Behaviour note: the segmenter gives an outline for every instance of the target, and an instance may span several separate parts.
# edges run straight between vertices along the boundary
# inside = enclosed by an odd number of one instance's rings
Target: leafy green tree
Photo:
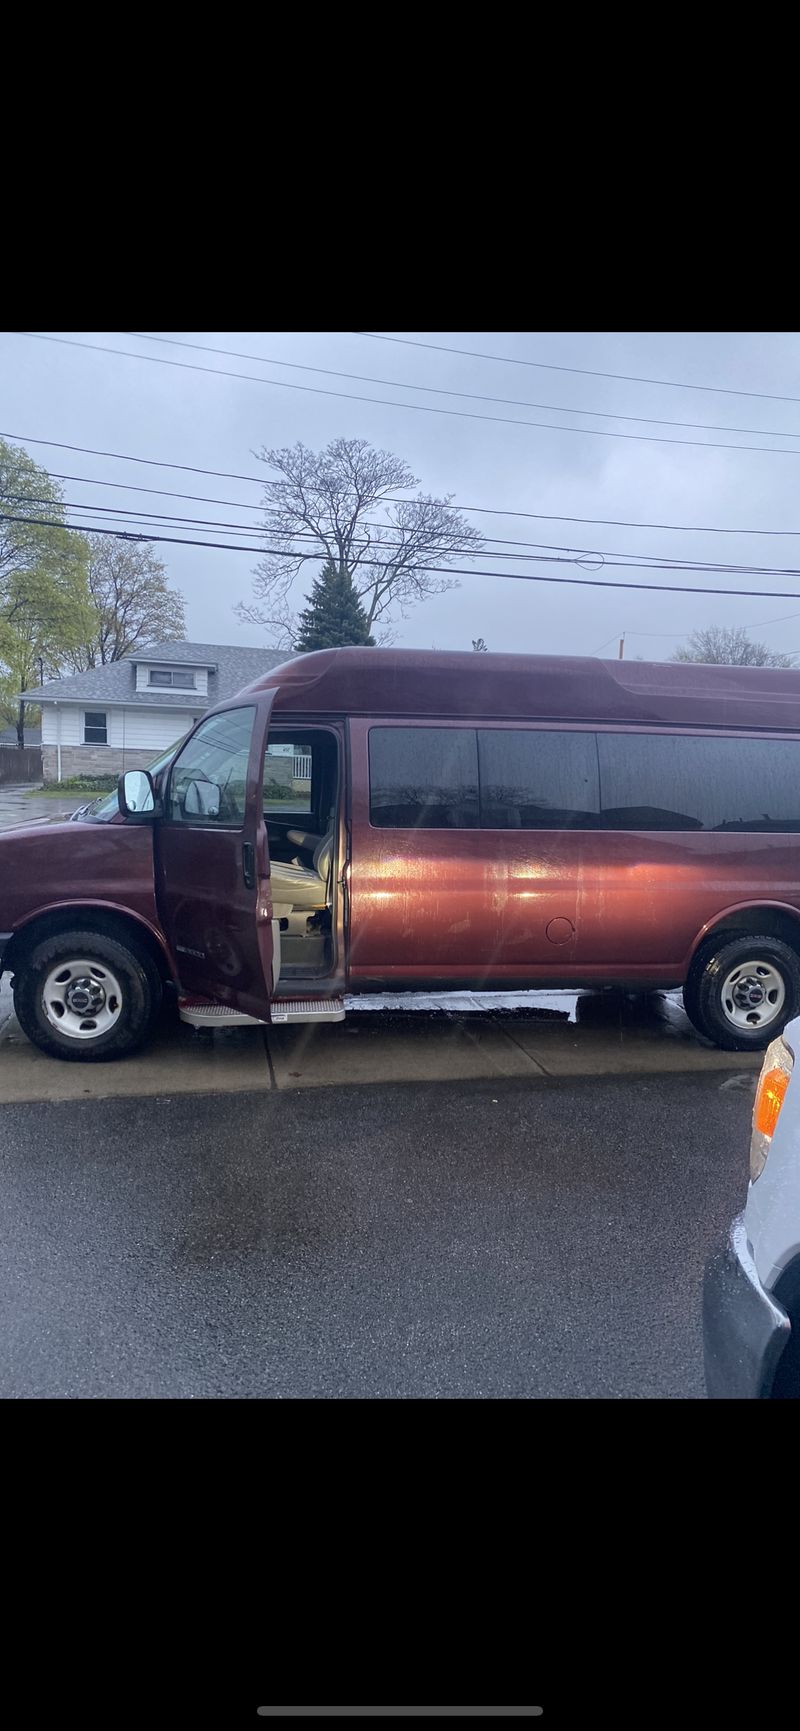
[[[19,745],[24,744],[25,704],[15,700],[19,692],[58,670],[65,653],[89,630],[91,620],[87,579],[88,548],[85,539],[67,527],[61,489],[23,450],[0,440],[0,679],[2,716],[16,725]]]
[[[299,652],[334,647],[357,645],[373,645],[375,640],[369,633],[366,613],[357,595],[350,573],[329,559],[314,584],[306,608],[301,612],[295,648]]]
[[[0,670],[0,722],[14,726],[17,733],[17,745],[22,749],[25,744],[25,728],[38,725],[41,715],[40,707],[21,701],[19,693],[39,683],[44,664],[38,665],[30,644],[25,642],[25,634],[1,631],[3,666]]]

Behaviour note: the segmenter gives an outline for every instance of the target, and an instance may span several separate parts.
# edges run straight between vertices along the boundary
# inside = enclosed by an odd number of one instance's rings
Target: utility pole
[[[624,650],[625,634],[624,632],[619,641],[619,646],[618,657],[621,661],[624,657]]]

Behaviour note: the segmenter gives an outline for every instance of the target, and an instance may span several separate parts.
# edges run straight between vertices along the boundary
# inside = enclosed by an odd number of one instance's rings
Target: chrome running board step
[[[316,1022],[342,1022],[345,1018],[345,1007],[341,997],[326,998],[314,997],[310,998],[283,998],[271,1000],[271,1024],[276,1025]],[[200,999],[180,998],[179,1011],[181,1020],[196,1028],[224,1028],[244,1026],[270,1026],[268,1022],[227,1006]]]
[[[342,997],[324,998],[320,997],[308,998],[277,998],[271,1000],[270,1009],[272,1024],[320,1022],[342,1022],[345,1018],[345,1007]]]
[[[203,1000],[179,999],[179,1013],[181,1020],[196,1028],[234,1027],[243,1026],[267,1026],[266,1022],[230,1007]]]

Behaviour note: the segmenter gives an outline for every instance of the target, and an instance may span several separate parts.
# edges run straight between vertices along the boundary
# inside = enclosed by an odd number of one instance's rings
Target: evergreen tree
[[[306,608],[301,612],[295,649],[299,652],[335,647],[357,645],[373,646],[375,640],[369,633],[367,617],[353,584],[352,578],[346,567],[337,565],[333,560],[327,560],[314,584]]]

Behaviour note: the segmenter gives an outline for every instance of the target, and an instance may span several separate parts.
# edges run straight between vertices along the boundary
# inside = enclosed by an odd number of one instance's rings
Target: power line
[[[767,620],[754,621],[748,629],[753,629],[771,625],[775,623],[784,622],[800,617],[800,615],[793,613],[793,615],[773,617]]]
[[[506,406],[514,406],[563,413],[572,413],[596,419],[612,419],[639,424],[659,425],[691,430],[722,431],[730,433],[787,438],[800,438],[800,431],[786,432],[774,429],[758,429],[717,424],[686,422],[652,416],[638,416],[516,399],[509,399],[483,394],[417,384],[395,379],[388,380],[371,375],[359,375],[351,372],[282,360],[278,358],[254,354],[135,331],[124,332],[138,339],[181,347],[194,351],[253,361],[263,364],[276,364],[286,368],[361,382]]]
[[[219,550],[255,552],[261,554],[279,554],[285,557],[285,550],[257,547],[248,547],[241,544],[227,544],[204,539],[182,538],[150,533],[137,534],[130,531],[108,529],[107,533],[117,538],[139,543],[148,541],[211,548]],[[24,523],[70,530],[83,533],[98,533],[98,524],[66,524],[55,519],[46,519],[0,512],[0,521]],[[320,558],[321,554],[308,552],[293,555],[303,560]]]
[[[262,529],[253,524],[245,525],[223,520],[181,515],[177,513],[159,513],[117,506],[106,506],[83,501],[79,503],[61,499],[60,503],[66,511],[78,510],[89,514],[134,519],[138,522],[153,520],[159,523],[221,528],[244,533],[270,534],[269,527]],[[50,505],[54,500],[45,496],[4,494],[4,500],[12,503]],[[319,540],[310,533],[298,531],[295,538]]]
[[[265,512],[264,504],[252,504],[242,501],[233,501],[205,495],[192,495],[170,490],[150,488],[128,482],[124,483],[115,483],[96,477],[77,476],[53,471],[48,471],[52,480],[75,482],[120,490],[142,492],[150,495],[187,501],[208,503],[260,512]],[[538,547],[544,544],[511,538],[489,536],[488,539],[493,545],[529,547]],[[394,527],[390,520],[384,523],[377,523],[371,519],[363,519],[366,527]],[[75,504],[68,509],[108,510],[113,508]],[[33,503],[38,501],[29,495],[9,495],[5,498],[22,500],[27,498]],[[217,521],[186,517],[178,520],[199,523]],[[165,520],[178,518],[176,513],[162,513]],[[132,514],[120,506],[118,515]],[[262,533],[256,525],[249,525],[253,532]],[[553,517],[544,520],[559,521],[564,520]],[[37,502],[50,503],[49,499],[43,499]],[[139,516],[149,515],[140,511]],[[229,525],[220,522],[220,527]],[[268,528],[262,532],[269,532]]]
[[[76,476],[49,470],[50,478],[54,480],[74,482],[132,492],[141,492],[149,495],[177,499],[185,501],[208,503],[260,512],[265,512],[264,504],[253,504],[243,501],[235,501],[204,495],[192,495],[170,490],[144,487],[130,482],[116,483],[97,477]],[[488,541],[494,546],[539,547],[544,545],[514,538],[487,536]],[[592,525],[593,519],[565,519],[542,514],[542,521],[574,521]],[[363,519],[366,527],[394,527],[390,520],[384,523],[377,523],[371,519]],[[764,531],[765,534],[780,534],[800,536],[800,531]],[[201,523],[208,520],[196,518],[181,518],[182,521]],[[21,495],[6,495],[6,498],[22,499],[31,496]],[[75,505],[75,509],[94,509],[87,505]],[[641,525],[608,525],[613,526],[651,527],[642,523]],[[178,516],[174,513],[164,513],[165,519]],[[255,525],[251,525],[254,532],[261,533]],[[119,514],[127,514],[121,507]],[[95,509],[111,509],[99,506]],[[50,503],[48,499],[39,502]],[[652,527],[670,527],[654,525]],[[32,497],[30,502],[37,502]]]
[[[117,483],[96,477],[78,476],[49,471],[51,479],[98,486],[120,490],[141,492],[156,496],[179,499],[186,501],[209,503],[260,512],[265,511],[262,503],[256,504],[237,500],[221,499],[205,495],[191,495],[176,491],[146,487],[129,482]]]
[[[658,554],[643,554],[589,547],[577,548],[560,544],[522,543],[536,552],[512,553],[483,546],[474,556],[534,563],[542,552],[575,555],[578,560],[597,559],[602,563],[621,562],[623,568],[712,572],[724,574],[776,576],[800,576],[798,568],[767,567],[736,562],[722,562],[672,558]],[[213,527],[241,534],[255,533],[268,535],[271,529],[222,520],[134,510],[122,507],[60,501],[65,509],[113,519],[127,518],[135,522],[170,527]],[[45,496],[7,494],[5,500],[22,504],[50,505],[52,501]],[[292,533],[292,540],[313,541],[320,550],[316,557],[323,558],[324,550],[320,545],[320,537],[311,532],[298,529]],[[360,563],[378,564],[384,561],[363,561],[359,551],[378,544],[366,537],[352,543]],[[387,540],[381,543],[381,551],[401,553],[407,549],[408,542]],[[446,554],[448,549],[433,544],[427,551],[429,555]],[[300,550],[289,548],[280,551],[280,557],[294,557]],[[277,549],[263,549],[277,555]],[[391,524],[373,526],[391,528]],[[37,521],[27,516],[22,520]]]
[[[663,531],[794,538],[800,537],[800,530],[756,529],[738,527],[673,524],[612,519],[601,519],[491,507],[478,507],[440,502],[441,508],[456,511],[510,517],[529,520],[577,523],[587,526],[602,526],[657,529]],[[35,444],[144,465],[203,475],[212,478],[234,479],[264,488],[264,477],[216,470],[89,447],[80,447],[73,444],[7,432],[0,435],[4,439],[17,441],[22,445]],[[126,487],[132,491],[162,491],[97,479],[93,484],[112,487]],[[237,501],[210,499],[206,502],[237,506],[244,509],[260,510],[264,507]],[[207,497],[164,491],[163,496],[203,500]],[[407,504],[410,500],[388,495],[386,501]],[[82,481],[89,478],[57,475],[55,478]]]
[[[125,528],[135,525],[154,532],[158,528],[170,529],[175,528],[187,534],[194,527],[202,528],[217,527],[238,537],[251,533],[266,535],[267,531],[254,526],[247,528],[214,520],[195,519],[164,515],[153,518],[152,514],[142,514],[120,510],[108,512],[101,507],[64,506],[67,511],[83,510],[83,514],[98,519],[85,527],[93,533],[105,533],[116,524]],[[68,518],[63,526],[69,529],[76,528],[75,522]],[[324,556],[320,551],[319,558]]]
[[[660,436],[617,432],[605,429],[568,427],[560,424],[484,415],[477,412],[457,410],[335,391],[329,388],[298,384],[290,381],[247,375],[226,369],[213,369],[194,363],[182,362],[48,334],[24,331],[18,333],[35,339],[136,360],[236,380],[350,401],[456,418],[467,418],[490,424],[507,425],[637,442],[664,443],[691,448],[724,449],[749,453],[800,455],[800,449],[737,444],[715,441],[697,441]]]
[[[531,360],[526,358],[488,354],[365,331],[357,331],[352,334],[378,340],[472,358],[477,358],[498,362],[601,378],[722,394],[761,400],[798,403],[800,397],[750,391],[635,375],[628,375]]]
[[[671,632],[661,632],[643,631],[625,627],[624,632],[616,631],[598,647],[603,648],[606,644],[618,639],[620,635],[674,640],[687,634],[685,630]],[[751,621],[741,629],[750,630],[796,619],[800,614],[794,613],[792,615],[773,617],[767,620]],[[599,649],[589,652],[593,654],[599,653]]]
[[[264,487],[263,476],[242,475],[234,472],[217,471],[190,465],[148,458],[94,448],[80,447],[73,444],[6,432],[0,435],[4,439],[15,440],[24,445],[39,444],[53,448],[70,450],[77,453],[94,455],[146,465],[200,474],[214,478],[234,479]]]
[[[450,576],[489,576],[523,581],[644,591],[650,593],[663,592],[726,596],[761,599],[768,598],[800,600],[800,592],[711,588],[689,585],[650,584],[574,577],[560,578],[519,571],[503,571],[418,564],[416,570]],[[210,548],[216,550],[241,551],[285,555],[285,550],[233,545],[206,540],[108,530],[109,534],[123,540],[137,542],[149,541]],[[64,528],[64,524],[55,520],[17,516],[0,512],[0,520]],[[531,556],[544,564],[581,564],[581,559],[550,555]],[[79,532],[96,533],[96,525],[72,524],[71,528]],[[299,554],[292,555],[304,559],[320,558],[319,553]],[[380,561],[367,559],[361,562],[371,566],[379,565]]]
[[[128,482],[116,483],[97,477],[86,477],[49,471],[51,479],[123,490],[141,492],[156,496],[195,502],[209,503],[260,512],[265,512],[265,505],[204,495],[192,495],[171,490],[150,488]],[[573,522],[588,526],[617,526],[702,533],[744,534],[799,538],[800,531],[711,529],[693,525],[672,525],[622,522],[584,518],[564,518],[553,514],[501,512],[495,514],[529,516],[542,521]],[[538,546],[542,544],[506,537],[488,536],[488,540],[495,545],[512,546]],[[367,526],[392,527],[391,521],[384,525],[369,519],[363,519]],[[480,511],[484,508],[454,506],[453,509]],[[442,508],[452,508],[443,504]]]
[[[183,523],[196,526],[211,526],[248,533],[267,534],[274,532],[268,524],[262,529],[255,525],[184,515],[173,512],[151,512],[123,507],[61,500],[65,510],[81,510],[89,513],[134,518],[138,521],[152,519],[168,523]],[[51,480],[84,481],[89,484],[118,486],[121,490],[140,491],[169,497],[237,506],[241,502],[210,499],[206,496],[185,495],[157,489],[141,488],[121,483],[106,483],[96,478],[67,476],[50,471]],[[487,539],[495,546],[547,548],[553,545],[491,536]],[[48,505],[53,501],[47,496],[5,494],[5,500],[11,502]],[[364,526],[396,531],[399,527],[389,519],[382,522],[364,518]],[[486,557],[524,558],[521,554],[496,554],[484,544],[480,550]],[[295,530],[292,538],[319,541],[319,537],[309,531]],[[380,544],[386,549],[402,550],[408,543],[385,541]],[[354,547],[364,547],[370,544],[368,537],[353,543]],[[560,546],[556,549],[590,553],[593,549],[565,549]],[[258,512],[264,510],[262,505],[242,506]],[[446,551],[435,547],[431,551]]]

